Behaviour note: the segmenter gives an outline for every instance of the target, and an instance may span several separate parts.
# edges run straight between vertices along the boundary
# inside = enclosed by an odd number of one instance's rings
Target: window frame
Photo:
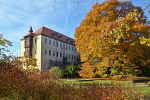
[[[53,51],[53,56],[55,56],[55,51]]]
[[[56,44],[57,48],[58,46],[58,41]]]
[[[35,48],[35,56],[37,54],[37,50]]]
[[[47,44],[47,38],[45,38],[45,44]]]
[[[60,43],[60,48],[62,48],[62,43]]]
[[[47,50],[45,48],[45,55],[47,55]]]
[[[35,38],[35,44],[37,44],[37,38]]]
[[[51,55],[51,50],[49,50],[49,55]]]
[[[51,45],[51,40],[49,38],[49,45]]]
[[[55,41],[53,41],[53,46],[55,46]]]

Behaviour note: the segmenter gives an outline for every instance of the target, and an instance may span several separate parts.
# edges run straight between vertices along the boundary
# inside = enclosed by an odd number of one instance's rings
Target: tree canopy
[[[2,34],[0,34],[0,44],[1,48],[0,46],[0,52],[3,53],[3,51],[8,51],[6,52],[10,51],[6,49],[8,46],[12,46],[12,42],[11,42],[8,40],[4,39]]]
[[[128,75],[136,75],[142,72],[143,70],[141,69],[150,67],[150,47],[147,46],[142,44],[139,38],[143,37],[145,38],[149,38],[149,30],[150,26],[146,24],[146,20],[142,18],[144,18],[144,12],[140,12],[142,11],[141,7],[137,7],[133,5],[131,1],[123,1],[123,2],[115,0],[108,0],[102,3],[96,3],[89,12],[81,23],[79,27],[76,28],[75,35],[74,35],[76,39],[75,43],[77,48],[77,51],[81,53],[80,54],[81,62],[85,62],[81,65],[83,66],[81,71],[79,72],[81,77],[107,77],[114,76],[125,77]]]

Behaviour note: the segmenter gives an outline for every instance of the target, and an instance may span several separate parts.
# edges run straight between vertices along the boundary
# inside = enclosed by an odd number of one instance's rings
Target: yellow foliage
[[[141,17],[145,16],[144,15],[136,16],[143,10],[138,7],[133,6],[131,2],[129,1],[123,2],[115,0],[109,0],[102,3],[103,4],[96,3],[92,8],[80,25],[80,26],[76,28],[75,35],[74,35],[76,39],[75,43],[77,48],[77,50],[81,55],[80,54],[81,60],[81,62],[84,62],[82,69],[83,70],[79,72],[82,77],[94,77],[97,75],[101,76],[99,77],[104,77],[108,76],[106,72],[110,69],[109,68],[114,66],[119,69],[112,70],[111,74],[112,73],[117,73],[117,75],[122,75],[120,76],[115,76],[118,77],[123,77],[127,75],[128,74],[135,74],[141,72],[134,66],[149,66],[150,62],[150,48],[142,44],[145,44],[149,46],[150,46],[150,42],[148,42],[150,39],[144,39],[149,37],[149,32],[150,26],[149,26],[142,22]],[[121,70],[118,68],[122,68],[123,69],[119,72],[117,71]],[[130,70],[128,69],[134,69],[134,71]],[[135,8],[137,9],[132,9]]]

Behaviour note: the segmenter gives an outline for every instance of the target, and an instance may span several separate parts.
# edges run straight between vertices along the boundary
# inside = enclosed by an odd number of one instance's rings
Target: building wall
[[[25,43],[25,40],[23,39],[21,39],[21,56],[24,56],[25,49],[25,45],[24,47]]]
[[[79,53],[75,51],[75,45],[72,45],[68,43],[62,41],[54,38],[51,38],[51,37],[39,34],[40,35],[33,36],[32,45],[33,43],[32,48],[32,57],[33,59],[37,59],[37,61],[35,63],[37,64],[37,68],[40,70],[45,70],[49,69],[54,66],[60,66],[58,65],[62,66],[63,58],[63,56],[68,57],[67,62],[72,63],[76,62],[77,58],[78,56],[79,58]],[[25,39],[21,39],[21,56],[24,56],[25,48]],[[45,38],[47,41],[47,43],[45,43]],[[37,42],[35,44],[35,38]],[[50,39],[51,43],[49,43],[49,41]],[[53,55],[53,53],[54,51],[55,55]],[[65,45],[65,47],[62,46]],[[75,56],[76,58],[76,59],[74,58]],[[61,48],[60,46],[61,43]],[[67,49],[66,47],[67,44]],[[70,51],[69,49],[70,46]],[[72,58],[73,55],[73,60]],[[55,46],[54,44],[55,42]],[[57,44],[58,42],[58,46]],[[73,51],[72,49],[73,47]],[[50,53],[49,51],[50,49]],[[70,54],[70,58],[69,56]]]
[[[42,35],[41,39],[41,43],[42,47],[41,45],[42,50],[40,51],[42,51],[41,54],[42,55],[41,58],[42,67],[47,70],[48,69],[55,65],[57,65],[57,63],[62,63],[63,61],[63,54],[66,58],[66,55],[68,55],[67,59],[68,57],[68,60],[67,61],[71,63],[75,62],[76,60],[74,58],[75,55],[77,60],[77,58],[79,55],[80,54],[75,51],[74,50],[75,46],[64,42],[62,41],[56,40],[58,39],[53,39],[53,38]],[[47,43],[45,43],[45,38],[47,41]],[[51,42],[51,44],[49,44],[49,39]],[[66,46],[67,44],[68,48],[66,50]],[[49,54],[49,49],[51,52],[51,54]],[[55,55],[53,57],[53,53],[54,51]],[[63,48],[63,45],[65,45],[65,48]],[[53,43],[54,41],[55,45],[53,45]],[[60,48],[60,44],[61,42],[61,46]],[[69,47],[70,45],[70,49],[69,51]],[[72,52],[72,48],[73,46],[73,50]],[[57,57],[57,53],[58,51],[58,55]],[[70,59],[69,59],[69,55],[70,55]],[[73,54],[73,58],[72,60],[72,56]],[[58,47],[57,45],[58,42]]]
[[[39,70],[40,69],[41,71],[41,35],[37,35],[39,36],[35,36],[33,37],[33,41],[32,54],[32,58],[38,60],[35,62]],[[35,44],[35,40],[36,38],[36,42]],[[36,52],[36,53],[35,54],[35,52]]]

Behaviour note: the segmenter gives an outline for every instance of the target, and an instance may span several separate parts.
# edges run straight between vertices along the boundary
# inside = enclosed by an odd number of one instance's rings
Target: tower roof
[[[29,33],[33,33],[32,26],[30,26],[29,31]]]

